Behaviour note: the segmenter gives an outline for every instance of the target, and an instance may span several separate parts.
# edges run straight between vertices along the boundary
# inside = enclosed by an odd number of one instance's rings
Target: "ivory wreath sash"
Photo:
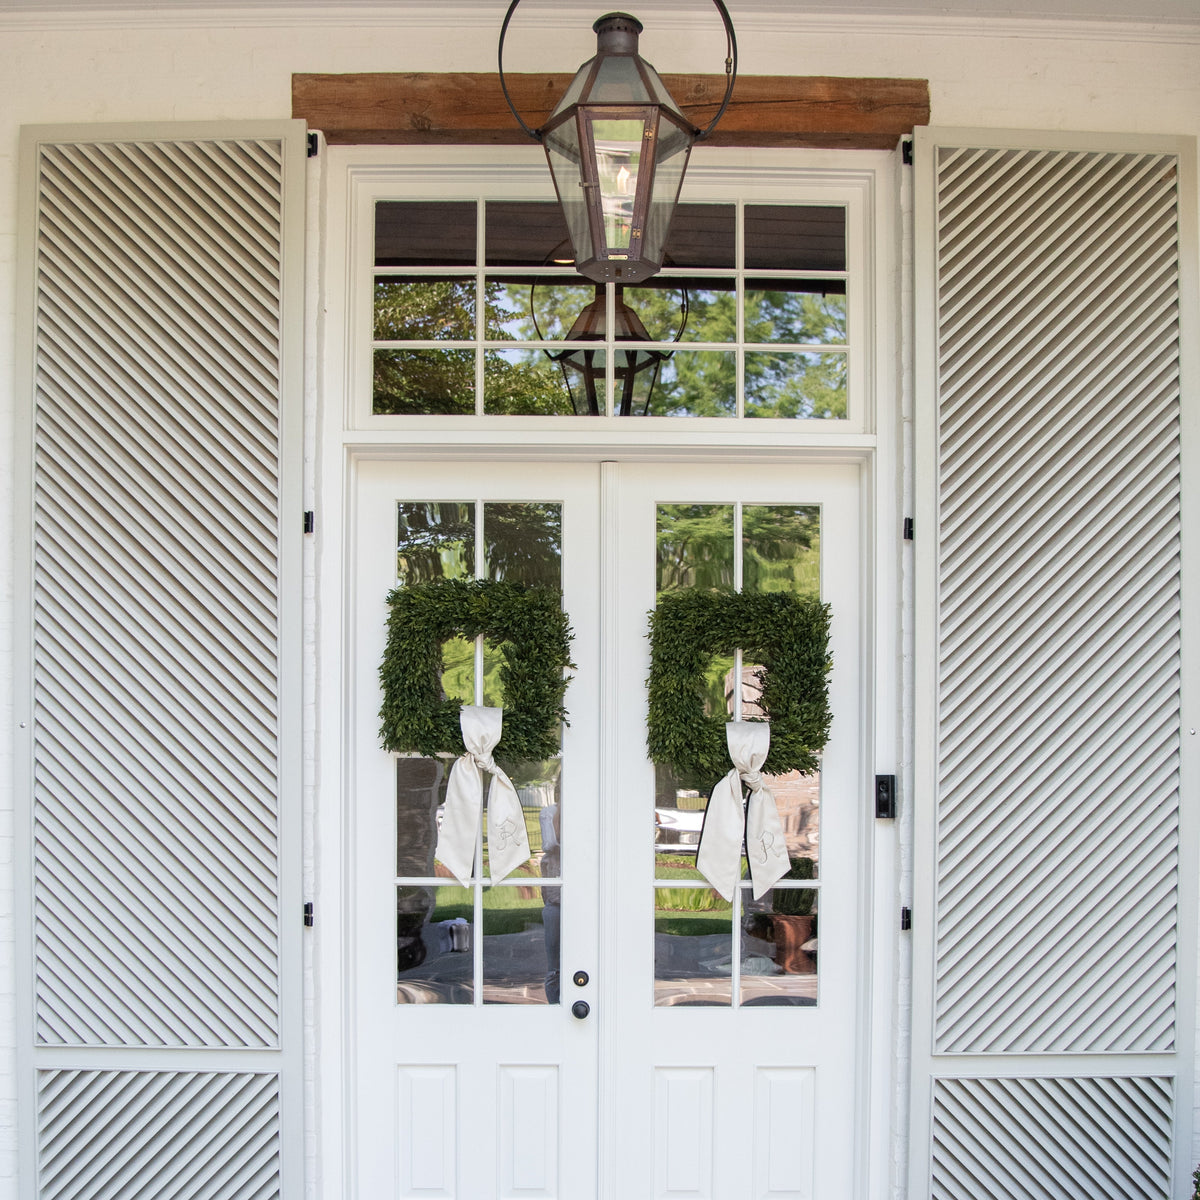
[[[755,900],[759,898],[790,870],[784,829],[773,797],[760,772],[770,747],[770,728],[767,722],[727,722],[726,738],[733,769],[717,783],[708,804],[697,854],[697,869],[726,900],[731,902],[740,876],[741,851],[744,834]],[[744,799],[743,784],[751,790],[748,803]]]
[[[466,752],[456,760],[451,771],[435,855],[464,887],[469,882],[475,858],[476,838],[483,801],[483,776],[485,772],[492,777],[487,799],[489,871],[492,880],[502,879],[531,856],[520,800],[511,781],[492,759],[492,751],[501,736],[503,708],[498,707],[462,706],[460,720]]]

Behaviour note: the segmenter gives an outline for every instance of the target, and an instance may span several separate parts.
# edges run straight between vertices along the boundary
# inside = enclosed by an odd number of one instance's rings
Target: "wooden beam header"
[[[291,115],[322,131],[330,144],[525,144],[529,141],[506,106],[496,73],[362,73],[358,74],[293,74]],[[915,79],[738,75],[729,109],[707,143],[715,146],[893,149],[899,139],[930,120],[929,82]],[[570,82],[572,74],[505,74],[509,91],[524,120],[535,129],[543,123]],[[663,75],[667,87],[693,123],[703,128],[715,113],[727,84],[724,75]]]

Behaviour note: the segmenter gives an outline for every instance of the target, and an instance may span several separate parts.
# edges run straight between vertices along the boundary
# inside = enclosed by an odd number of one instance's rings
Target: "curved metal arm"
[[[723,0],[712,0],[722,19],[726,34],[727,46],[725,69],[728,81],[724,96],[716,114],[708,126],[698,133],[696,140],[702,140],[711,134],[724,114],[730,102],[737,74],[737,44],[731,19]],[[503,68],[503,50],[508,27],[520,0],[511,0],[502,23],[498,48],[498,67],[500,86],[505,100],[518,124],[533,140],[541,142],[540,132],[530,127],[519,114],[507,89]]]
[[[521,0],[512,0],[503,20],[500,34],[498,50],[498,67],[500,84],[503,95],[514,117],[523,130],[535,141],[542,142],[539,132],[529,127],[517,111],[506,86],[503,68],[503,50],[506,33],[513,14]]]
[[[737,74],[737,46],[732,21],[723,0],[712,0],[721,16],[727,36],[727,51],[725,66],[728,82],[722,102],[712,121],[697,136],[697,140],[702,140],[711,134],[724,114],[730,102]]]

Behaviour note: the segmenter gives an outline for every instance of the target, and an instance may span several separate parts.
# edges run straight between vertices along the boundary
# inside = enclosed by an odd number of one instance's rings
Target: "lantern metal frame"
[[[725,93],[713,119],[702,129],[688,122],[652,66],[637,53],[637,38],[644,27],[628,13],[612,12],[597,19],[592,28],[598,33],[597,54],[580,68],[567,92],[555,105],[545,125],[535,131],[521,117],[508,90],[503,67],[505,36],[520,0],[511,0],[501,27],[498,51],[499,81],[504,98],[518,124],[530,138],[543,144],[559,198],[572,234],[577,272],[595,282],[637,283],[657,273],[692,146],[712,133],[730,104],[737,73],[737,47],[732,22],[723,0],[713,0],[724,25],[727,43]],[[593,124],[600,119],[606,124],[640,126],[647,159],[643,168],[635,167],[636,184],[626,220],[617,219],[624,241],[616,244],[628,253],[616,253],[609,237],[609,218],[602,195]],[[628,99],[591,100],[591,90],[609,62],[632,59],[643,94],[630,94]],[[575,162],[583,194],[582,205],[564,192],[559,171]],[[679,170],[677,182],[663,176],[670,200],[655,197],[660,167]],[[664,134],[676,144],[660,165],[658,150]],[[581,215],[586,219],[587,235],[576,225]],[[573,102],[562,107],[577,88]],[[651,225],[652,212],[667,215],[656,217]]]

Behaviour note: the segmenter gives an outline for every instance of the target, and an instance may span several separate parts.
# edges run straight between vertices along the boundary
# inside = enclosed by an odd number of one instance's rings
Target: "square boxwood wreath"
[[[461,702],[446,697],[441,685],[443,643],[456,635],[472,641],[480,634],[503,649],[503,660],[499,672],[504,707],[502,735],[493,754],[509,762],[545,760],[559,754],[559,726],[567,722],[564,704],[571,634],[560,591],[502,581],[440,580],[395,588],[388,596],[387,640],[379,673],[384,697],[380,711],[382,745],[387,751],[425,755],[465,752],[459,720]]]
[[[705,715],[702,696],[703,673],[715,655],[732,655],[739,647],[749,661],[760,663],[761,706],[771,724],[770,749],[763,769],[768,775],[818,770],[818,754],[828,739],[831,718],[828,695],[830,609],[816,597],[786,593],[723,593],[693,589],[664,595],[650,616],[651,672],[649,678],[648,750],[652,760],[684,776],[712,783],[731,770],[725,731],[727,715]]]

